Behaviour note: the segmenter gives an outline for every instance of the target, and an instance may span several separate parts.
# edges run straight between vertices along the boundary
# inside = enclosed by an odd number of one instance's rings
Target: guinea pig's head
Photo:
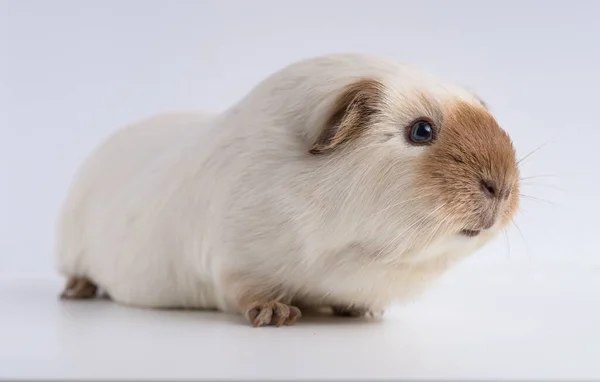
[[[398,85],[384,79],[365,78],[354,81],[337,94],[318,137],[309,151],[315,156],[337,156],[339,163],[347,163],[345,178],[354,179],[353,192],[366,196],[361,203],[373,203],[380,211],[397,212],[396,216],[408,220],[414,229],[441,236],[457,235],[467,238],[490,237],[510,223],[517,210],[519,202],[519,172],[514,147],[507,133],[500,127],[483,102],[466,90],[431,81],[425,84]],[[382,212],[379,216],[393,216]]]

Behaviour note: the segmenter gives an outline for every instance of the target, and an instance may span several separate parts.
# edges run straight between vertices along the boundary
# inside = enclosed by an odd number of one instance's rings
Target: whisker
[[[542,178],[554,177],[558,177],[558,175],[556,174],[542,174],[540,175],[531,176],[525,177],[520,177],[520,181],[535,179]]]
[[[515,218],[511,218],[511,220],[515,227],[519,233],[523,241],[525,248],[526,255],[529,260],[531,260],[529,252],[529,249],[524,235],[522,231],[514,219]]]
[[[506,240],[505,243],[506,241],[507,254],[506,252],[509,261],[510,263],[511,255],[511,251],[509,238],[506,227],[505,229],[504,227],[503,232]]]
[[[551,201],[544,199],[528,195],[522,194],[518,194],[522,197],[528,199],[533,200],[550,204],[555,205],[555,203]]]
[[[528,210],[527,210],[521,205],[522,206],[519,206],[518,214],[521,215],[525,215],[526,217],[529,212]]]
[[[538,151],[549,143],[552,140],[549,140],[539,146],[535,149],[517,161],[517,165],[519,166],[529,157],[533,154]]]
[[[540,187],[542,187],[554,189],[560,191],[565,191],[565,190],[559,187],[552,185],[540,184],[522,183],[521,182],[521,186]]]

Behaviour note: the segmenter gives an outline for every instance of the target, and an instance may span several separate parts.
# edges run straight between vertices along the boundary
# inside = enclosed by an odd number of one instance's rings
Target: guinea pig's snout
[[[481,225],[482,230],[487,230],[493,227],[496,221],[496,214],[493,212],[483,215]]]
[[[481,177],[479,183],[481,191],[483,195],[483,207],[477,215],[473,224],[474,227],[477,227],[476,232],[488,230],[492,228],[496,224],[498,217],[505,205],[504,203],[510,195],[511,191],[511,187],[505,182],[491,178]]]
[[[497,187],[496,182],[493,181],[488,179],[481,179],[480,183],[482,191],[483,191],[485,195],[491,198],[493,198],[497,197],[498,192],[498,188]]]
[[[469,225],[468,223],[469,228],[461,230],[461,234],[465,236],[472,237],[476,236],[483,231],[491,229],[497,222],[499,211],[504,207],[501,201],[507,199],[510,194],[510,188],[504,186],[503,182],[483,177],[481,177],[479,183],[480,190],[483,196],[477,203],[483,203],[476,214],[471,218],[473,219]]]
[[[482,231],[486,231],[494,226],[497,218],[496,213],[493,209],[486,209],[481,213],[476,216],[470,226],[475,228],[468,228],[462,229],[460,233],[465,236],[472,237],[479,235]]]
[[[505,187],[500,187],[501,183],[490,179],[481,178],[480,182],[481,190],[488,198],[495,199],[501,199],[506,200],[510,194],[510,189]]]

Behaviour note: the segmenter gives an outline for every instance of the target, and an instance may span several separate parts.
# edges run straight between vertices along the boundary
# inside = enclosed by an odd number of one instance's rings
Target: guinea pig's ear
[[[382,83],[374,79],[367,78],[356,81],[346,87],[335,100],[322,128],[319,136],[309,152],[314,155],[322,154],[330,152],[342,144],[358,137],[366,130],[380,111],[382,100],[384,87]]]
[[[480,105],[485,109],[489,111],[489,107],[488,105],[473,89],[466,87],[466,88]]]
[[[489,110],[489,106],[488,105],[483,99],[476,94],[474,94],[474,95],[477,100],[481,105],[484,109]]]

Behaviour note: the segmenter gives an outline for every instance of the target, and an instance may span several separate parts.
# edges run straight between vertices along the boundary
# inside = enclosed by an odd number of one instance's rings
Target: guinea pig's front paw
[[[247,310],[245,315],[246,317],[254,327],[258,327],[268,325],[274,325],[278,327],[282,325],[293,325],[301,315],[301,311],[296,307],[274,301],[255,305]]]
[[[335,316],[346,317],[353,317],[357,318],[362,317],[379,317],[383,315],[383,312],[376,311],[366,308],[362,307],[350,306],[332,306],[332,311]]]

